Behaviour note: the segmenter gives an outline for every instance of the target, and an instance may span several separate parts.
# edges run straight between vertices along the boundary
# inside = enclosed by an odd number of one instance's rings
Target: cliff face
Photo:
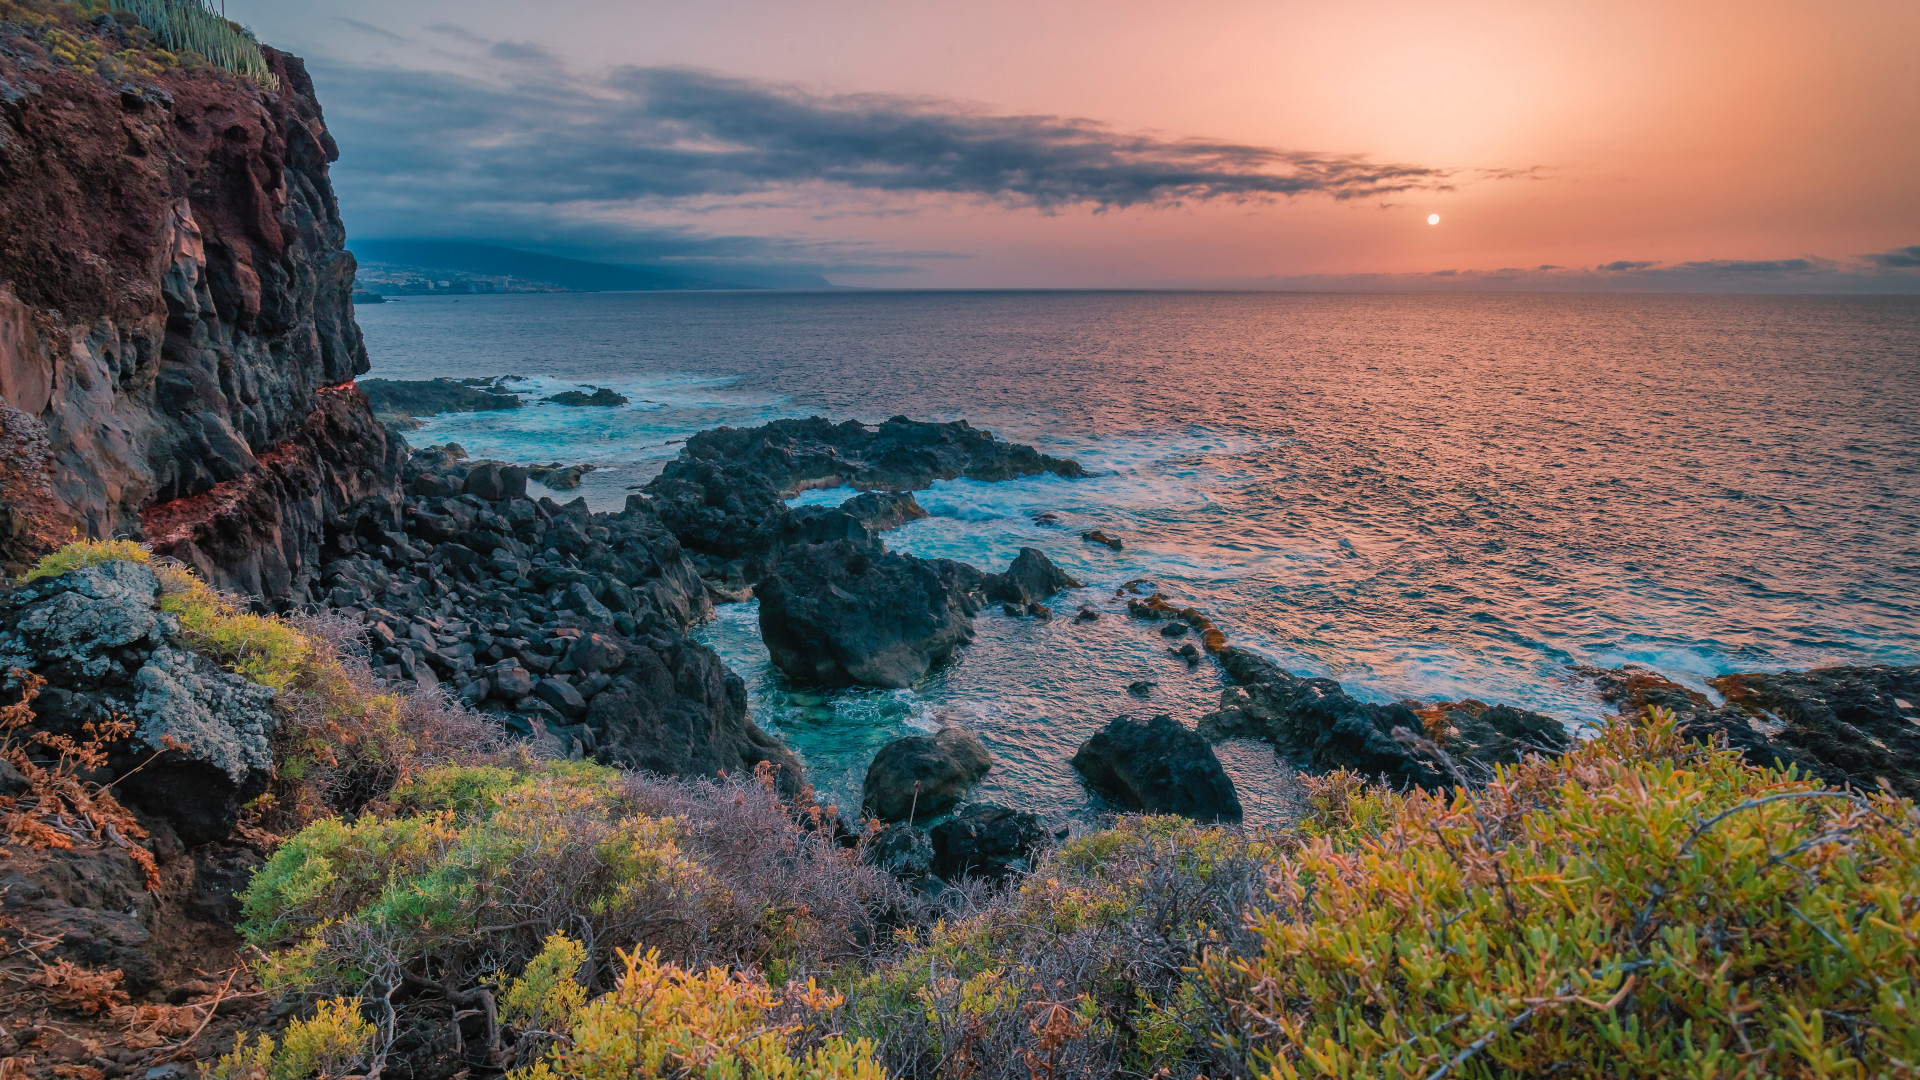
[[[121,82],[54,64],[18,38],[0,42],[0,393],[8,407],[11,520],[0,522],[0,557],[18,562],[38,544],[68,535],[142,538],[189,563],[220,587],[286,604],[307,598],[327,527],[346,512],[392,515],[402,445],[390,439],[350,380],[369,366],[349,300],[354,269],[327,169],[338,154],[299,58],[264,50],[281,87],[273,93],[219,71],[168,72]]]

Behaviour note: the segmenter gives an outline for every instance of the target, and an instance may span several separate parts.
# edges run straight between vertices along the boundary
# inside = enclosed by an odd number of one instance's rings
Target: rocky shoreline
[[[757,597],[761,635],[773,664],[799,685],[909,687],[972,640],[972,619],[989,603],[1020,617],[1051,618],[1048,603],[1079,585],[1036,549],[1025,549],[1004,573],[889,551],[886,530],[925,516],[911,492],[956,475],[991,481],[1044,472],[1075,478],[1081,468],[968,427],[894,419],[873,427],[816,418],[702,432],[619,514],[590,514],[583,501],[528,500],[524,466],[461,459],[456,449],[427,447],[408,459],[398,529],[364,524],[323,569],[325,603],[366,621],[376,673],[394,683],[438,686],[548,751],[683,775],[779,764],[789,783],[800,783],[800,764],[747,717],[743,683],[686,634],[719,604]],[[1262,739],[1290,766],[1314,773],[1342,769],[1398,787],[1443,788],[1537,753],[1561,754],[1575,743],[1563,722],[1528,709],[1478,702],[1360,702],[1332,679],[1301,677],[1238,645],[1206,614],[1132,581],[1118,591],[1132,617],[1158,629],[1187,663],[1216,662],[1229,683],[1213,713],[1187,719],[1117,720],[1090,738],[1073,760],[1091,790],[1118,807],[1230,821],[1241,817],[1240,799],[1209,745],[1222,739]],[[1687,734],[1728,742],[1755,764],[1793,765],[1830,782],[1912,789],[1920,747],[1915,668],[1842,668],[1810,673],[1732,675],[1718,681],[1725,705],[1636,669],[1582,671],[1604,701],[1633,716],[1654,705],[1674,710]],[[972,755],[913,736],[883,748],[868,773],[866,803],[901,836],[940,819],[985,772]],[[1046,838],[1037,817],[995,807],[1006,815],[1004,867],[1031,854],[1018,837]],[[837,507],[788,507],[785,500],[810,487],[843,485],[863,490]],[[932,835],[891,841],[910,851],[936,848]]]

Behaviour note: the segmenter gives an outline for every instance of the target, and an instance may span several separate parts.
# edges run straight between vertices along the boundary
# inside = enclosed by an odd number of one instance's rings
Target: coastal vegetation
[[[203,0],[0,0],[0,20],[36,30],[51,60],[108,75],[130,73],[151,76],[170,69],[208,65],[236,74],[272,91],[279,84],[253,36],[244,27],[223,17]],[[100,19],[121,19],[125,40],[121,49],[107,49],[97,34],[77,32],[79,23],[95,23]]]
[[[769,768],[719,781],[676,780],[448,737],[454,705],[422,709],[355,676],[365,665],[310,621],[253,614],[163,561],[163,607],[222,665],[279,690],[292,724],[275,788],[252,811],[289,832],[255,834],[273,853],[242,894],[241,925],[261,992],[290,1005],[286,1030],[242,1039],[210,1075],[277,1080],[379,1072],[441,1031],[470,1065],[536,1080],[642,1075],[807,1077],[1268,1076],[1915,1076],[1920,1052],[1920,813],[1891,793],[1835,789],[1685,738],[1665,711],[1614,721],[1564,755],[1530,755],[1478,783],[1396,792],[1342,771],[1309,780],[1306,817],[1287,831],[1242,830],[1165,816],[1130,816],[1050,850],[1008,885],[965,879],[937,889],[894,879],[865,857],[874,833],[838,833],[833,808],[784,797]],[[74,542],[30,573],[36,580],[117,559],[154,562],[137,544]]]

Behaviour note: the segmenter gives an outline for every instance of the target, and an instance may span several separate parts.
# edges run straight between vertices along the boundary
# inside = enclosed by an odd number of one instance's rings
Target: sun
[[[1440,220],[1440,215],[1437,213],[1430,213],[1427,218],[1427,222],[1430,226],[1439,224]]]

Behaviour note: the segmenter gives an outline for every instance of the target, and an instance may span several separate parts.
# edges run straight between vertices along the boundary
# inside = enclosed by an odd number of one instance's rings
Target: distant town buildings
[[[572,291],[561,285],[512,276],[485,276],[441,269],[418,268],[378,263],[364,263],[359,266],[355,281],[356,299],[363,294],[385,296],[459,295],[508,293],[543,293]]]

